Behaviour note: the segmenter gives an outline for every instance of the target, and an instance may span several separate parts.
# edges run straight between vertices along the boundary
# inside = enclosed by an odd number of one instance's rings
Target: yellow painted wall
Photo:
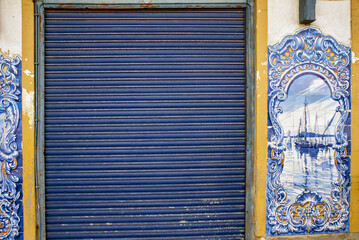
[[[265,236],[266,218],[266,175],[267,153],[267,39],[268,35],[267,28],[268,19],[267,14],[267,0],[255,0],[255,69],[256,73],[255,86],[255,92],[256,96],[255,105],[255,128],[254,181],[254,187],[252,190],[254,194],[254,229],[256,238]],[[23,80],[23,127],[23,180],[24,230],[24,240],[36,240],[35,176],[34,153],[35,152],[34,145],[35,134],[34,123],[34,93],[35,89],[34,72],[34,9],[32,0],[22,0],[22,46],[23,70],[29,70],[30,74],[23,74],[22,78]],[[352,181],[351,204],[351,213],[350,232],[359,232],[359,138],[359,90],[359,59],[352,66],[352,150]],[[354,26],[359,26],[359,1],[352,0],[352,50],[359,57],[359,28]]]
[[[24,227],[24,240],[36,240],[36,225],[35,196],[35,178],[34,151],[35,153],[34,145],[35,130],[34,121],[34,92],[35,88],[34,67],[34,6],[33,0],[22,0],[22,47],[23,45],[22,54],[23,58],[22,89],[22,118],[23,140],[23,189]],[[26,71],[27,74],[23,73]]]
[[[260,237],[265,236],[266,220],[266,187],[267,143],[267,36],[267,0],[256,0],[255,3],[255,77],[255,132],[254,174],[255,186],[254,193],[255,191],[254,200],[254,229],[256,237]]]
[[[359,36],[359,0],[351,0],[351,14],[352,20],[351,24],[352,48],[353,55],[352,68],[352,126],[352,147],[351,170],[351,201],[350,224],[350,232],[359,232],[359,57]]]

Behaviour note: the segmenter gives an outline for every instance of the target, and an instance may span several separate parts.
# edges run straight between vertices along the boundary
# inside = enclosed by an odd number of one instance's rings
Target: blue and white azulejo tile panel
[[[340,44],[332,37],[325,35],[315,28],[303,28],[293,35],[284,37],[281,42],[268,47],[268,154],[267,161],[266,226],[267,236],[318,234],[349,232],[350,192],[350,168],[351,138],[350,134],[351,84],[351,55],[350,48]]]
[[[0,134],[0,165],[1,163],[0,180],[1,187],[0,196],[0,239],[12,240],[13,239],[23,239],[22,233],[22,209],[21,205],[22,167],[22,159],[21,140],[22,142],[21,113],[21,59],[17,56],[11,59],[0,53]]]

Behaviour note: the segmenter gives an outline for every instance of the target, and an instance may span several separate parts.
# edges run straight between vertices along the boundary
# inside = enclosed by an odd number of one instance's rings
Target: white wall
[[[22,21],[21,0],[0,0],[0,47],[1,51],[11,56],[18,55],[22,55],[22,40],[21,36],[22,32]]]
[[[350,0],[317,0],[316,9],[316,21],[309,25],[299,24],[299,0],[268,0],[268,44],[271,45],[281,40],[285,35],[294,34],[299,29],[307,26],[318,27],[324,34],[333,36],[338,41],[349,46],[351,45],[351,29],[350,31],[351,24]],[[358,2],[359,0],[353,0]]]

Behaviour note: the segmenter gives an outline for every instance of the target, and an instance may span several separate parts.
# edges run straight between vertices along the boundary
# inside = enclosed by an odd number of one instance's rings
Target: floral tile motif
[[[350,155],[351,151],[350,136],[351,83],[350,48],[340,44],[332,37],[323,34],[316,28],[304,28],[293,35],[287,36],[279,43],[268,47],[268,140],[266,214],[266,231],[269,236],[336,233],[349,231],[350,194]]]
[[[22,166],[21,159],[21,94],[21,61],[19,57],[9,58],[1,54],[0,55],[0,106],[0,159],[1,163],[0,180],[1,185],[0,198],[0,239],[6,239],[6,240],[22,238],[19,233],[20,229],[20,217],[22,217],[20,205],[21,191]]]

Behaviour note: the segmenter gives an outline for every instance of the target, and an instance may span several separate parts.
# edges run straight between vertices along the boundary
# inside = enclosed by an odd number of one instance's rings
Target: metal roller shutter
[[[84,10],[80,11],[46,10],[45,29],[45,139],[46,231],[49,239],[244,239],[245,199],[245,112],[245,10],[134,10],[106,11]]]

